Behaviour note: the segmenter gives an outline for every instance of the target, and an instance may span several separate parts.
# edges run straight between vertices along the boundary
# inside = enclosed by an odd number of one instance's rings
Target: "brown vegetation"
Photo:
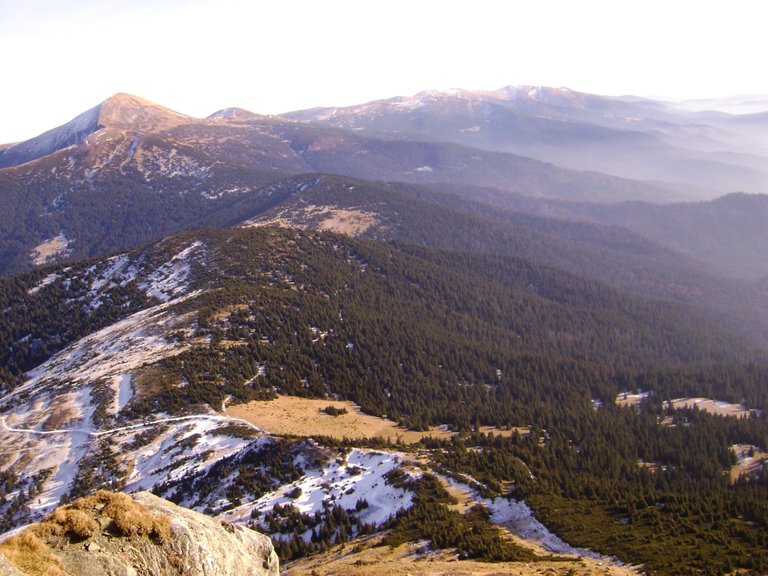
[[[31,576],[65,576],[60,560],[42,539],[38,537],[33,529],[28,529],[23,532],[0,543],[0,553],[4,554],[6,558],[22,572]]]
[[[50,513],[43,521],[0,543],[0,551],[23,572],[32,576],[55,576],[64,575],[60,559],[49,545],[51,539],[64,538],[72,542],[84,541],[98,534],[102,529],[113,535],[124,537],[148,537],[159,543],[169,541],[171,533],[169,519],[151,512],[125,494],[100,491],[93,495],[79,499]]]
[[[387,438],[395,442],[398,438],[407,443],[415,443],[425,437],[448,438],[452,436],[450,432],[440,429],[433,429],[426,432],[409,431],[386,419],[364,414],[357,405],[347,401],[331,401],[319,399],[310,399],[291,396],[281,396],[274,400],[264,401],[253,401],[246,404],[226,406],[227,415],[243,419],[270,433],[303,436],[323,435],[338,438]],[[340,411],[347,410],[346,414],[331,416],[323,411],[330,406]]]
[[[597,575],[627,576],[640,573],[635,568],[587,558],[566,558],[555,560],[540,560],[532,562],[508,562],[490,563],[472,560],[458,560],[454,550],[431,551],[425,542],[407,543],[394,548],[387,546],[377,546],[378,536],[335,547],[328,551],[287,565],[282,573],[286,576],[402,576],[417,574],[428,576],[500,576],[567,575],[578,576]]]

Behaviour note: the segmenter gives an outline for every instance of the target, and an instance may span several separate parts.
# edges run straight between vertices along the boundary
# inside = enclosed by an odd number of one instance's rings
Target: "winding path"
[[[196,415],[164,418],[105,430],[69,429],[47,430],[39,430],[13,427],[8,425],[6,420],[7,416],[4,415],[0,417],[0,427],[5,431],[18,433],[42,435],[75,434],[82,434],[94,437],[104,436],[126,431],[144,428],[167,423],[195,420],[206,420],[222,422],[235,422],[244,424],[253,429],[263,433],[264,431],[247,421],[237,418],[233,418],[225,416],[209,415]]]

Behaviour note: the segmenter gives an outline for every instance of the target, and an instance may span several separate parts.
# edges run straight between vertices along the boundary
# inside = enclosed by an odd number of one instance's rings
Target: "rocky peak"
[[[176,112],[145,99],[127,93],[117,93],[103,102],[99,107],[99,124],[104,127],[117,128],[140,132],[148,132],[161,129],[165,129],[192,120],[190,117]]]
[[[279,563],[269,538],[243,526],[227,524],[193,511],[182,508],[147,492],[130,495],[101,491],[56,510],[40,523],[32,526],[0,543],[0,576],[39,575],[62,576],[103,576],[149,574],[167,576],[279,576]]]
[[[147,100],[125,93],[118,93],[96,106],[80,114],[69,122],[26,141],[0,148],[0,168],[15,166],[44,157],[69,146],[80,144],[92,134],[104,128],[143,133],[167,129],[180,124],[195,121],[190,117],[178,113]]]

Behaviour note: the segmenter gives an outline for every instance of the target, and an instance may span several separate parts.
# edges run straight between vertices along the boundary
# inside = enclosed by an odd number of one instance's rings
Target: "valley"
[[[264,116],[233,108],[196,119],[128,94],[119,94],[38,138],[0,149],[0,378],[0,533],[13,530],[100,490],[153,495],[235,526],[269,535],[286,574],[761,574],[768,568],[768,488],[765,450],[768,445],[768,292],[765,288],[764,150],[726,114],[694,114],[663,103],[636,102],[551,89],[518,87],[490,93],[428,93],[355,107]],[[635,167],[619,169],[630,155]]]

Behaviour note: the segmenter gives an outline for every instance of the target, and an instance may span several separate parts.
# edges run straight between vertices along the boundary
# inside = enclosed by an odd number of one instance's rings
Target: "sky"
[[[0,142],[22,141],[63,123],[118,92],[129,92],[192,116],[206,116],[222,107],[237,106],[265,115],[318,106],[342,106],[432,89],[458,88],[492,90],[508,85],[565,86],[575,90],[606,95],[633,95],[682,99],[768,93],[768,80],[763,61],[768,49],[763,0],[641,0],[471,0],[385,0],[0,0]]]

